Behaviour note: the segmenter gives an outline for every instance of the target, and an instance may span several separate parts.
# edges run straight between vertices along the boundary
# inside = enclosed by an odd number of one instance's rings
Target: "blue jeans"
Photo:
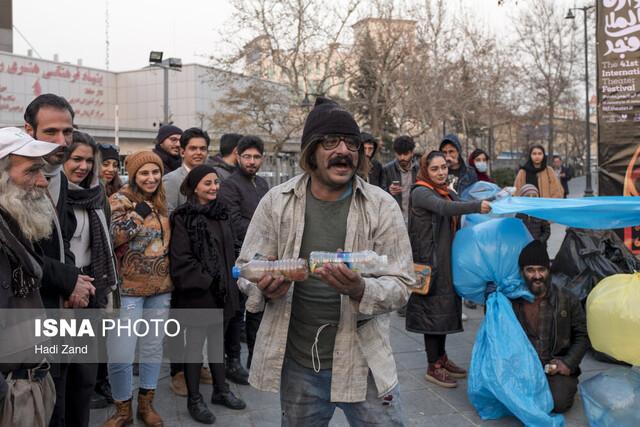
[[[345,414],[350,426],[368,426],[372,425],[391,426],[404,426],[401,403],[401,397],[398,384],[387,396],[379,398],[372,374],[368,374],[366,400],[361,402],[350,403],[330,401],[330,396],[332,369],[322,370],[318,373],[297,363],[292,357],[287,354],[283,364],[280,389],[282,418],[281,426],[304,426],[311,427],[328,426],[336,407],[341,408]]]
[[[162,326],[157,337],[155,333],[139,337],[135,333],[128,337],[125,333],[118,336],[114,330],[109,331],[107,341],[107,352],[109,357],[108,372],[114,400],[119,401],[126,401],[132,397],[132,365],[135,355],[136,341],[140,340],[140,361],[148,361],[139,363],[139,370],[140,388],[151,389],[156,388],[161,365],[163,349],[162,344],[164,336],[164,329]],[[132,323],[139,319],[149,320],[151,316],[155,319],[167,320],[169,312],[171,293],[141,297],[121,296],[120,322],[129,319]],[[152,309],[161,309],[153,314]],[[119,363],[111,363],[115,360]]]

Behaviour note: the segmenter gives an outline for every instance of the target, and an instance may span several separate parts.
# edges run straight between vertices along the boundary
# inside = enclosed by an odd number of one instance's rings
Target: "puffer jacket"
[[[123,193],[119,192],[110,197],[110,201],[112,214],[111,219],[110,232],[117,258],[119,271],[122,278],[121,294],[125,296],[147,296],[166,293],[172,291],[172,283],[169,273],[169,264],[168,251],[170,239],[170,223],[168,214],[160,214],[150,205],[154,211],[144,218],[134,211],[135,204]]]

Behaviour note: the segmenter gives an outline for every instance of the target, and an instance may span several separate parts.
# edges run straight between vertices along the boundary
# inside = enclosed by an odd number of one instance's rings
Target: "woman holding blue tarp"
[[[457,294],[453,285],[451,262],[451,248],[459,220],[459,215],[475,213],[487,213],[491,210],[487,200],[467,201],[460,201],[456,193],[450,190],[446,183],[448,169],[444,155],[436,150],[421,157],[417,180],[411,191],[411,208],[409,218],[409,234],[415,263],[431,265],[433,271],[429,291],[426,295],[412,293],[407,305],[406,330],[424,334],[425,347],[428,361],[428,367],[425,379],[443,387],[451,388],[457,385],[455,378],[465,378],[467,371],[459,367],[447,357],[445,348],[446,334],[462,332],[461,307],[461,299]]]

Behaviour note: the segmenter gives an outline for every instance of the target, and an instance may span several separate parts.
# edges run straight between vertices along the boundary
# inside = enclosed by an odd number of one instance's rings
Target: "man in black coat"
[[[180,154],[180,141],[183,131],[179,128],[173,125],[164,125],[159,128],[154,149],[152,151],[160,157],[163,163],[165,175],[179,168],[182,164],[182,158]]]
[[[264,157],[264,143],[258,136],[244,136],[238,141],[236,159],[238,168],[220,185],[219,198],[228,208],[234,230],[241,244],[244,240],[250,223],[254,213],[261,199],[269,190],[268,184],[264,178],[257,176]],[[245,297],[241,294],[241,312],[231,320],[225,338],[227,361],[226,377],[230,380],[240,384],[248,384],[248,374],[241,364],[240,359],[240,344],[239,339],[241,325],[245,308]],[[250,368],[257,333],[263,313],[254,313],[246,312],[246,318],[245,322],[248,352],[247,367]]]
[[[561,184],[564,191],[564,198],[566,198],[569,193],[568,182],[572,177],[570,171],[567,167],[562,165],[562,161],[561,157],[556,155],[553,160],[554,160],[554,171]]]
[[[521,298],[512,301],[514,312],[537,353],[546,373],[554,404],[553,412],[563,413],[572,407],[577,388],[580,363],[589,346],[589,339],[587,334],[585,314],[577,297],[566,288],[557,287],[551,284],[550,263],[546,248],[539,240],[534,240],[523,249],[519,258],[520,272],[528,288],[534,296],[534,302],[529,302]]]
[[[55,210],[51,217],[53,232],[50,238],[41,239],[38,243],[44,254],[44,263],[41,294],[45,308],[82,308],[88,305],[90,296],[95,294],[95,288],[92,284],[93,278],[85,275],[75,265],[75,258],[70,248],[70,238],[73,232],[69,222],[74,213],[66,201],[67,197],[68,181],[62,170],[62,165],[68,158],[73,129],[74,111],[65,98],[52,94],[43,94],[31,102],[24,111],[25,131],[35,139],[57,144],[63,148],[52,155],[45,157],[46,164],[43,171],[48,183],[47,194]],[[56,387],[56,403],[50,426],[79,425],[89,425],[89,402],[96,379],[97,366],[93,364],[54,364],[51,371]],[[70,404],[64,405],[67,398]]]
[[[393,145],[396,155],[396,159],[386,164],[383,169],[380,187],[391,194],[398,203],[401,209],[404,219],[405,225],[408,225],[409,209],[409,202],[411,187],[416,181],[419,166],[417,162],[413,162],[413,156],[415,147],[415,143],[410,136],[399,136],[394,139]]]

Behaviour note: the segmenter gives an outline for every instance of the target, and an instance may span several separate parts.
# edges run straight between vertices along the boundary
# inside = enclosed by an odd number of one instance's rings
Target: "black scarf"
[[[540,167],[536,168],[533,164],[530,158],[529,159],[522,168],[526,173],[526,184],[531,184],[535,186],[539,191],[539,187],[537,174],[543,171],[547,168],[546,157],[545,155]]]
[[[196,257],[201,263],[206,271],[213,279],[211,286],[216,302],[222,306],[226,302],[228,291],[227,287],[228,277],[222,257],[223,256],[218,249],[215,238],[209,231],[207,223],[207,219],[219,220],[226,220],[229,218],[227,208],[216,200],[214,200],[205,205],[186,203],[178,207],[171,215],[170,221],[173,226],[175,216],[182,216],[184,220],[185,226]]]
[[[0,246],[9,258],[11,266],[12,272],[11,282],[15,296],[20,297],[26,297],[38,288],[39,288],[42,277],[42,271],[43,259],[38,247],[16,236],[5,219],[4,212],[0,217]]]
[[[108,237],[98,214],[97,211],[103,209],[103,191],[100,184],[88,189],[75,189],[69,188],[68,192],[67,201],[70,205],[78,206],[86,210],[88,214],[90,230],[91,248],[91,255],[90,274],[94,279],[93,285],[96,287],[95,295],[91,299],[88,307],[97,308],[105,308],[107,301],[107,296],[113,291],[112,287],[116,282],[116,280]]]
[[[168,173],[179,168],[182,164],[182,156],[175,156],[168,153],[157,145],[152,151],[160,157],[166,167],[165,168],[164,174]],[[168,166],[170,170],[166,170]]]

